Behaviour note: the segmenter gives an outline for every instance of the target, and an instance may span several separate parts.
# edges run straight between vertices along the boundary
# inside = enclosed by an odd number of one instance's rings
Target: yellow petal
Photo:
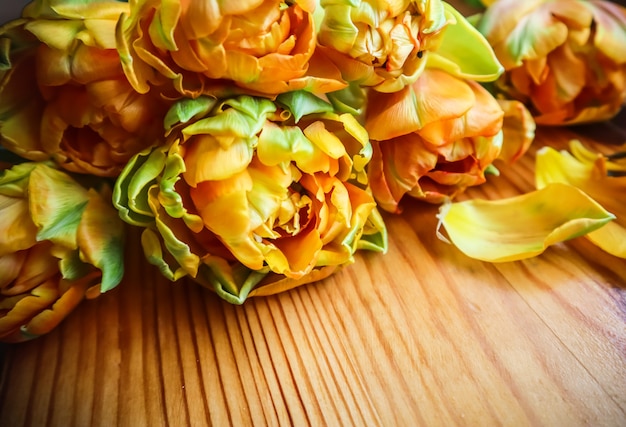
[[[185,154],[185,164],[187,169],[183,174],[185,180],[190,186],[195,187],[202,181],[227,179],[245,170],[252,159],[253,149],[251,141],[244,138],[235,138],[231,145],[225,148],[220,144],[216,138],[210,135],[195,135],[193,139],[188,141],[186,145],[188,149]]]
[[[444,205],[439,214],[440,224],[444,226],[449,238],[462,252],[471,257],[486,261],[494,262],[513,261],[532,257],[540,254],[551,245],[586,234],[603,226],[616,217],[580,190],[570,185],[553,183],[540,190],[507,199],[497,200],[472,200]]]
[[[20,250],[26,249],[35,244],[37,229],[31,218],[28,208],[28,201],[25,199],[10,197],[0,194],[0,213],[2,216],[0,223],[0,253],[1,256]]]
[[[592,242],[607,252],[622,258],[626,258],[626,208],[623,203],[623,195],[626,190],[626,177],[609,177],[606,172],[607,166],[602,157],[597,153],[594,159],[591,152],[587,150],[577,141],[571,141],[573,156],[567,152],[559,152],[549,147],[543,148],[537,152],[536,169],[536,180],[538,188],[542,188],[555,182],[566,183],[578,187],[606,209],[615,214],[616,219],[605,226],[586,235]],[[608,164],[609,168],[618,168]]]

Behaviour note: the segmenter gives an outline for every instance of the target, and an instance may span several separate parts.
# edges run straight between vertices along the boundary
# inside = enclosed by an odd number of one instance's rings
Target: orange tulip
[[[169,136],[166,144],[135,156],[118,180],[114,192],[114,201],[123,219],[130,223],[146,227],[142,239],[147,258],[172,280],[188,275],[229,301],[240,304],[250,295],[266,295],[320,279],[339,267],[352,262],[354,253],[359,248],[385,250],[385,227],[375,208],[374,199],[367,190],[365,168],[371,154],[367,133],[351,115],[325,112],[330,106],[312,95],[303,92],[279,98],[280,104],[261,98],[242,96],[219,102],[204,97],[182,101],[173,108],[167,119]]]
[[[116,2],[95,2],[85,5],[53,9],[63,11],[66,15],[46,11],[47,1],[39,1],[32,4],[23,11],[25,17],[0,28],[0,35],[9,51],[4,52],[10,65],[3,73],[0,85],[0,134],[3,146],[26,159],[40,161],[50,158],[69,171],[104,176],[116,176],[131,156],[153,143],[162,130],[162,119],[168,104],[154,94],[139,95],[125,78],[115,46],[115,26],[120,15],[129,8],[127,4]]]
[[[344,88],[338,70],[322,58],[315,55],[316,37],[312,13],[315,5],[308,1],[285,2],[278,0],[261,1],[253,0],[230,2],[175,2],[163,0],[138,0],[132,2],[129,14],[125,15],[118,28],[118,46],[125,71],[136,90],[144,94],[154,85],[160,86],[160,90],[172,96],[176,93],[191,97],[207,94],[224,96],[236,93],[258,93],[272,96],[292,90],[305,89],[325,92]]]
[[[499,0],[492,3],[476,23],[477,28],[487,38],[506,71],[497,83],[497,88],[508,97],[519,100],[527,105],[538,124],[553,125],[562,125],[606,120],[618,113],[626,100],[626,8],[612,2],[601,0],[592,1],[572,0]]]
[[[466,187],[485,183],[485,173],[501,151],[503,112],[497,101],[478,83],[457,78],[441,70],[427,68],[414,84],[392,94],[370,92],[365,125],[373,142],[374,154],[368,170],[370,185],[377,201],[383,209],[393,212],[399,211],[398,205],[404,194],[430,202],[439,203],[463,191]]]
[[[123,225],[110,203],[110,191],[97,192],[93,189],[87,189],[66,174],[42,163],[23,163],[3,172],[0,176],[0,271],[0,341],[24,341],[46,333],[58,325],[85,297],[92,298],[118,285],[123,275]]]

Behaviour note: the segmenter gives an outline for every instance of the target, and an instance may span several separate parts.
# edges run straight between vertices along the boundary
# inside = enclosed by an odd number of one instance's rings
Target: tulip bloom
[[[24,341],[46,333],[55,327],[85,298],[93,298],[113,288],[121,281],[123,273],[123,225],[110,203],[110,190],[101,192],[83,187],[68,175],[44,163],[23,163],[5,171],[0,177],[0,272],[0,341]]]
[[[463,191],[466,187],[483,183],[485,179],[485,173],[500,152],[502,144],[502,130],[503,112],[497,101],[478,83],[457,78],[441,70],[427,68],[414,84],[392,94],[370,93],[365,126],[373,140],[374,154],[368,170],[371,188],[375,197],[382,208],[391,212],[399,211],[398,205],[404,194],[430,202],[439,203]]]
[[[204,97],[178,102],[166,119],[168,134],[166,144],[136,156],[121,175],[114,192],[114,202],[126,222],[146,227],[142,239],[147,258],[172,280],[188,275],[229,301],[241,304],[248,295],[272,293],[322,278],[339,266],[352,262],[354,251],[360,247],[384,249],[385,232],[372,197],[365,188],[366,178],[365,168],[371,152],[366,132],[352,116],[316,111],[314,96],[301,93],[303,98],[289,94],[281,107],[269,100],[244,96],[220,102]],[[304,109],[293,113],[286,108],[287,104],[297,109],[304,104]]]
[[[51,158],[66,170],[102,176],[116,176],[131,157],[154,142],[155,138],[161,134],[161,121],[169,105],[154,94],[141,95],[134,90],[124,75],[115,46],[115,26],[120,15],[128,11],[128,4],[114,1],[95,1],[79,5],[69,1],[40,0],[24,8],[23,18],[0,28],[4,60],[8,66],[2,74],[0,84],[0,134],[4,147],[29,160],[42,161]]]
[[[506,71],[496,85],[509,98],[516,99],[526,104],[535,118],[537,124],[559,125],[607,120],[620,110],[626,99],[626,8],[608,1],[556,0],[500,0],[492,3],[475,25],[492,45],[496,54]]]
[[[501,69],[485,39],[451,6],[439,0],[416,1],[412,0],[395,1],[381,0],[372,1],[322,0],[323,10],[318,39],[323,50],[338,66],[347,81],[382,92],[395,92],[415,82],[429,63],[437,62],[437,66],[460,77],[478,80],[490,80],[500,75]]]
[[[118,47],[125,71],[136,90],[144,94],[153,86],[160,86],[159,90],[172,96],[176,93],[195,98],[203,94],[231,95],[235,92],[259,93],[271,96],[296,89],[305,89],[326,92],[345,87],[337,70],[326,61],[314,55],[316,43],[315,31],[312,13],[315,6],[313,2],[301,0],[286,3],[280,0],[223,2],[174,2],[162,0],[138,0],[131,2],[130,12],[125,15],[118,28]]]

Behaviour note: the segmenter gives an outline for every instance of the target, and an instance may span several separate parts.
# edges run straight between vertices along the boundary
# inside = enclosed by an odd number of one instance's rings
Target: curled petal
[[[427,124],[447,118],[456,118],[461,116],[475,104],[475,94],[466,82],[451,75],[442,70],[428,69],[414,85],[406,87],[400,91],[390,94],[370,93],[368,97],[368,106],[365,124],[371,138],[377,140],[385,140],[417,131]]]
[[[587,234],[604,226],[615,217],[582,191],[570,185],[558,183],[553,183],[539,190],[512,198],[497,200],[471,200],[442,206],[438,218],[453,244],[468,256],[490,262],[499,262],[519,260],[532,257],[540,254],[551,245]]]
[[[503,142],[501,151],[498,158],[508,163],[513,163],[523,155],[528,149],[534,140],[536,127],[535,122],[531,114],[522,102],[514,100],[498,100],[498,102],[504,112],[503,127]]]
[[[484,82],[496,80],[504,71],[504,67],[500,63],[489,43],[481,33],[477,30],[453,7],[445,3],[446,12],[454,18],[454,22],[448,25],[443,31],[439,47],[428,56],[428,66],[442,69],[460,78]]]
[[[626,188],[626,177],[621,176],[615,177],[608,176],[607,169],[618,167],[610,164],[604,156],[584,148],[579,141],[572,141],[571,146],[571,154],[565,151],[559,152],[549,147],[545,147],[538,151],[536,163],[536,180],[538,189],[554,183],[563,183],[575,186],[583,191],[616,216],[615,220],[603,227],[586,235],[588,239],[607,252],[622,258],[626,258],[626,210],[621,202],[623,193]]]

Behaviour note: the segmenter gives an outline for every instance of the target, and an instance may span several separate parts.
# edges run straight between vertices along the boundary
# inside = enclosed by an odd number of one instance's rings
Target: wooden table
[[[0,426],[130,426],[275,425],[440,426],[465,425],[626,426],[626,263],[599,250],[582,237],[550,248],[541,256],[525,261],[491,264],[469,259],[435,236],[436,207],[410,201],[401,216],[386,215],[390,238],[388,255],[361,253],[354,264],[323,281],[272,297],[251,299],[242,306],[231,306],[192,282],[169,283],[144,262],[137,244],[129,248],[127,279],[115,290],[81,305],[57,330],[32,342],[3,346],[0,386]],[[533,189],[533,154],[467,195],[475,197],[504,197]],[[600,129],[539,129],[535,148],[547,143],[563,147],[571,137],[580,136],[585,143],[608,138]]]

